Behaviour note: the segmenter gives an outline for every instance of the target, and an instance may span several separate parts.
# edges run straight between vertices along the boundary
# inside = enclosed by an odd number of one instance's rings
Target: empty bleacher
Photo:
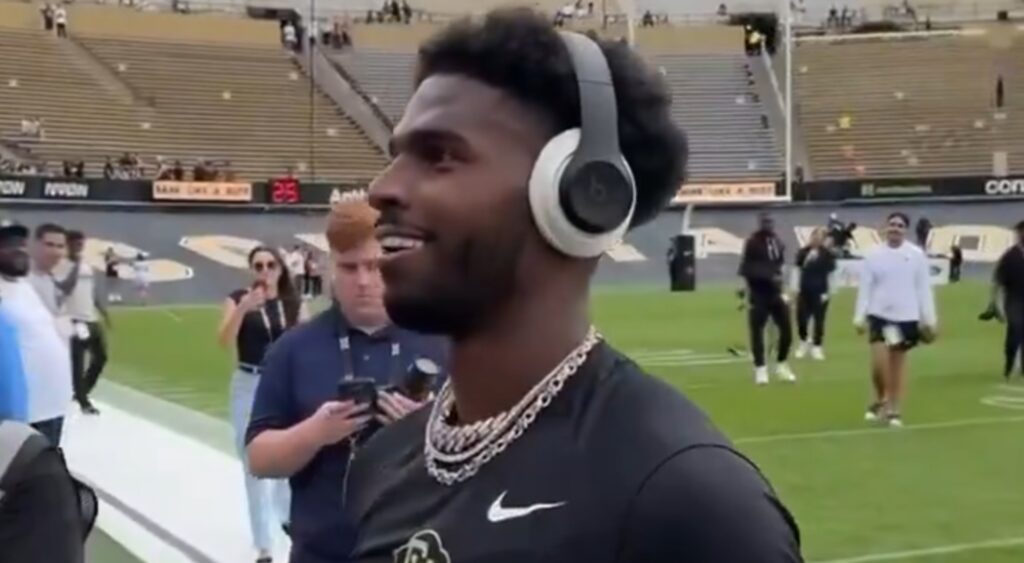
[[[315,89],[311,94],[309,81],[296,67],[288,55],[278,47],[241,46],[171,43],[138,39],[81,37],[81,43],[117,73],[119,77],[153,105],[158,117],[152,127],[160,132],[161,146],[149,149],[167,158],[200,157],[230,160],[235,170],[250,179],[261,179],[280,174],[289,166],[312,172],[311,157],[317,179],[364,179],[372,177],[385,163],[382,154],[332,102]],[[316,145],[310,148],[310,132]]]
[[[99,175],[106,157],[117,157],[126,152],[138,153],[151,172],[155,156],[190,166],[199,158],[229,162],[236,177],[260,181],[294,167],[301,177],[325,180],[365,180],[376,174],[386,162],[381,151],[328,98],[314,88],[279,42],[276,22],[210,15],[153,14],[109,6],[71,6],[69,41],[39,30],[36,6],[0,3],[0,133],[52,167],[61,160],[86,160],[88,175]],[[17,137],[21,118],[36,116],[42,117],[46,137],[36,142]]]
[[[939,37],[904,41],[812,42],[801,44],[795,52],[797,114],[816,179],[855,177],[910,177],[991,174],[994,150],[1018,150],[1021,141],[1006,137],[1005,132],[1019,127],[1019,111],[997,119],[993,107],[996,70],[994,51],[983,38]]]
[[[90,173],[99,174],[105,156],[116,156],[156,142],[152,132],[141,129],[140,124],[147,118],[128,100],[120,99],[95,81],[89,73],[78,65],[73,52],[62,42],[42,31],[3,29],[0,33],[0,137],[18,138],[22,118],[38,117],[42,119],[45,136],[43,140],[25,140],[21,144],[35,158],[53,166],[65,159],[76,160],[89,157]]]
[[[689,134],[691,146],[690,178],[695,181],[774,180],[781,174],[781,156],[773,131],[762,124],[763,102],[754,99],[755,89],[746,70],[747,57],[738,52],[742,44],[742,30],[719,27],[717,31],[701,27],[712,52],[696,53],[700,48],[687,39],[658,39],[659,33],[653,32],[645,49],[653,65],[664,68],[674,98],[673,117]],[[412,52],[357,48],[331,55],[355,81],[357,87],[395,123],[399,119],[412,92],[412,76],[416,57]],[[653,54],[675,51],[689,54]]]

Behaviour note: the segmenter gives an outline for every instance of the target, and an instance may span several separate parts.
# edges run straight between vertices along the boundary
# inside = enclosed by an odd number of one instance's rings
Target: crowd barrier
[[[10,176],[0,176],[0,201],[16,201],[76,204],[85,202],[128,205],[149,205],[154,204],[177,205],[254,206],[284,207],[293,206],[327,206],[348,191],[366,187],[353,184],[319,183],[305,183],[292,178],[273,179],[266,182],[236,182],[222,181],[212,182],[90,179]]]

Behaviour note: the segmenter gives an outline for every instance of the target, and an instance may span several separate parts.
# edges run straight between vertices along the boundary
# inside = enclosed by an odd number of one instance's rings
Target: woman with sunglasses
[[[936,337],[937,316],[927,257],[922,249],[906,240],[906,231],[910,223],[909,216],[897,211],[889,215],[886,222],[885,242],[869,251],[863,260],[858,283],[858,294],[854,323],[859,333],[868,332],[872,359],[872,378],[876,398],[866,412],[865,419],[871,421],[883,418],[890,427],[902,427],[901,409],[905,387],[906,354],[920,342],[928,343]]]
[[[836,269],[837,263],[824,227],[817,227],[811,234],[808,244],[797,252],[791,283],[793,292],[797,295],[797,324],[800,343],[795,353],[796,359],[802,359],[809,353],[814,360],[824,360],[823,339],[829,301],[835,285],[831,279]],[[809,326],[813,319],[813,336],[809,338]]]
[[[293,280],[277,250],[259,245],[248,254],[248,262],[252,281],[249,287],[232,292],[224,302],[222,318],[218,334],[218,341],[223,348],[233,347],[237,357],[237,367],[233,374],[230,389],[230,409],[236,444],[243,466],[251,530],[258,555],[257,563],[269,563],[272,559],[272,531],[287,520],[287,486],[285,481],[267,481],[258,479],[250,473],[245,452],[244,439],[261,373],[260,368],[264,355],[271,344],[306,317],[301,299],[293,285]]]

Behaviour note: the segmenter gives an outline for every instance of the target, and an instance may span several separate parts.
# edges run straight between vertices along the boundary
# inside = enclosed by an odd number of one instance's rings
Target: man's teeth
[[[397,236],[389,236],[381,239],[381,244],[386,251],[394,251],[416,249],[422,247],[423,241],[419,239]]]

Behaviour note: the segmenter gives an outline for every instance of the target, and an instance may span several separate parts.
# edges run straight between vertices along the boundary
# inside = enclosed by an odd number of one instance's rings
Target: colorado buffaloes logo
[[[394,563],[451,563],[450,556],[444,548],[440,537],[434,530],[425,530],[415,534],[405,545],[394,552]]]

